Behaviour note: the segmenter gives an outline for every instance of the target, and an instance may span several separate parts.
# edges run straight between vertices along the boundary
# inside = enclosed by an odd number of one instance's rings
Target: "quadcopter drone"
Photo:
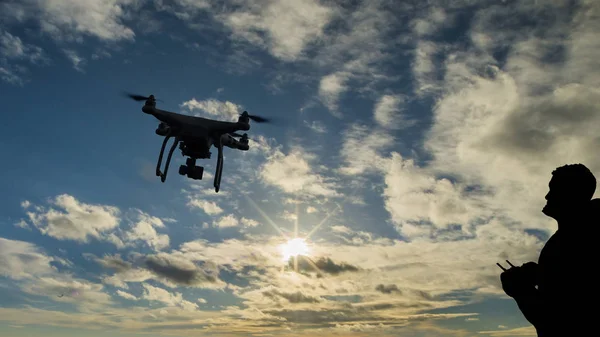
[[[183,156],[187,156],[186,165],[180,165],[179,174],[195,180],[201,180],[205,169],[201,166],[196,166],[196,159],[211,159],[210,147],[215,146],[218,151],[218,156],[214,182],[215,193],[219,191],[223,165],[223,146],[244,151],[249,149],[248,134],[239,135],[236,131],[246,131],[250,129],[249,121],[252,120],[259,123],[268,122],[266,118],[250,115],[246,110],[240,115],[237,122],[218,121],[205,118],[178,114],[156,108],[156,100],[153,94],[148,97],[126,93],[125,94],[130,98],[136,101],[145,101],[142,111],[153,116],[161,122],[155,131],[157,135],[165,137],[160,152],[156,169],[156,175],[161,177],[161,182],[165,182],[172,155],[178,144]],[[160,169],[165,148],[168,140],[174,136],[174,142],[170,149],[165,165],[164,172]]]

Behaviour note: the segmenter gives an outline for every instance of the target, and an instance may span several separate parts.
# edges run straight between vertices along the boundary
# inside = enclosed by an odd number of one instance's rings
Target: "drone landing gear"
[[[222,144],[218,144],[218,157],[217,164],[214,181],[215,192],[218,193],[220,188],[220,184],[223,167],[223,148]]]
[[[179,174],[182,175],[186,175],[190,178],[196,180],[201,180],[203,175],[204,168],[199,166],[195,166],[196,160],[196,158],[188,158],[186,161],[186,165],[181,165],[179,169]]]
[[[167,135],[164,140],[161,149],[156,169],[156,175],[161,177],[161,182],[165,182],[168,171],[169,166],[172,156],[172,155],[178,144],[180,140],[177,136],[174,142],[170,149],[165,165],[164,173],[162,172],[161,172],[160,168],[165,148],[168,141],[171,137],[170,135]]]

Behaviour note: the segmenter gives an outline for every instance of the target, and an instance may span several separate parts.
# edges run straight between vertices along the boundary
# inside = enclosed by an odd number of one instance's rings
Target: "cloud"
[[[49,200],[49,204],[59,209],[52,208],[46,209],[40,206],[36,206],[33,210],[27,212],[30,221],[41,233],[60,240],[72,240],[84,243],[88,243],[91,237],[100,240],[106,239],[106,234],[116,228],[119,224],[120,220],[119,216],[120,212],[118,208],[104,205],[85,204],[77,200],[73,197],[69,195],[63,194]]]
[[[303,52],[310,43],[318,40],[331,17],[333,10],[314,0],[298,2],[276,0],[265,3],[258,1],[248,1],[229,12],[217,14],[217,18],[232,32],[232,39],[239,41],[244,41],[265,49],[273,56],[283,61],[294,61],[302,57]]]
[[[465,50],[447,49],[442,53],[445,69],[443,80],[436,83],[440,93],[435,106],[432,127],[426,135],[425,146],[434,159],[429,165],[431,170],[453,175],[469,185],[482,187],[488,191],[495,191],[487,201],[524,227],[550,231],[556,226],[540,212],[552,170],[567,163],[582,162],[594,172],[600,170],[600,162],[593,154],[598,142],[591,128],[597,122],[600,93],[597,88],[597,81],[590,74],[597,74],[597,60],[589,51],[599,49],[597,44],[583,46],[583,41],[597,41],[589,38],[598,24],[588,16],[595,6],[582,6],[572,17],[566,3],[555,3],[538,6],[531,4],[510,3],[506,5],[480,9],[475,15],[469,35],[474,46]],[[515,17],[530,17],[531,33],[524,33],[522,26],[515,21],[511,25],[499,27],[500,23]],[[561,13],[551,22],[545,20],[544,13]],[[457,217],[456,211],[470,209],[469,205],[464,203],[452,212]],[[563,46],[562,60],[558,55],[553,48],[558,45]],[[505,58],[494,53],[500,48],[506,48]],[[474,214],[475,210],[463,214]]]
[[[479,331],[479,334],[486,335],[493,337],[498,337],[521,336],[537,336],[537,332],[533,326],[529,326],[525,327],[510,329],[506,329],[495,331]]]
[[[195,114],[203,117],[217,117],[222,118],[228,121],[237,121],[239,115],[242,111],[242,106],[228,101],[221,101],[214,99],[210,99],[199,101],[194,98],[181,104],[179,107],[186,108],[191,112],[200,111],[206,115],[204,116],[201,114]]]
[[[217,215],[223,213],[223,209],[220,207],[214,202],[200,199],[190,198],[187,205],[190,207],[200,208],[201,209],[207,214],[212,216],[213,215]]]
[[[124,272],[129,270],[132,268],[132,264],[123,260],[120,255],[107,255],[100,259],[95,260],[105,268],[112,269],[118,272]]]
[[[139,241],[145,242],[149,247],[155,250],[161,250],[169,246],[170,240],[168,234],[159,234],[156,230],[156,228],[165,228],[163,221],[159,218],[146,214],[140,211],[138,211],[136,222],[132,224],[132,228],[124,234],[125,240],[132,243]]]
[[[6,67],[4,67],[0,66],[0,78],[4,81],[11,84],[18,85],[22,85],[25,83],[23,79],[19,73],[21,72],[17,70],[12,70]]]
[[[69,266],[63,259],[49,256],[40,248],[33,244],[28,242],[0,238],[0,275],[18,281],[18,287],[25,293],[37,296],[42,296],[57,301],[71,302],[82,308],[96,308],[112,304],[109,297],[103,290],[103,286],[86,280],[78,279],[67,273],[60,273],[53,263]],[[59,299],[60,294],[65,295]]]
[[[255,220],[242,217],[240,220],[241,224],[245,227],[255,227],[259,225],[260,224],[259,222]]]
[[[20,280],[32,278],[36,276],[51,275],[57,271],[51,264],[55,259],[44,254],[40,248],[30,242],[11,240],[0,237],[0,273],[5,277],[9,277],[16,280]]]
[[[334,262],[331,258],[327,257],[321,257],[315,260],[311,259],[310,257],[304,256],[298,256],[296,263],[295,259],[288,260],[288,267],[295,270],[297,264],[298,271],[309,273],[316,273],[319,277],[322,276],[322,273],[333,275],[337,275],[341,273],[348,272],[357,272],[359,269],[355,266],[342,262]]]
[[[114,270],[114,274],[103,278],[104,283],[126,289],[128,288],[128,283],[141,283],[150,280],[155,280],[171,288],[179,286],[194,287],[218,288],[224,286],[223,282],[219,280],[218,273],[214,268],[211,263],[206,262],[196,263],[180,254],[164,253],[165,252],[151,255],[133,254],[131,262],[123,260],[119,255],[107,255],[101,258],[90,256],[90,258],[98,263],[106,269]]]
[[[199,268],[193,263],[188,260],[165,254],[161,254],[154,256],[149,256],[145,261],[146,268],[155,274],[164,278],[176,284],[187,285],[197,285],[205,283],[215,283],[217,279],[216,275],[211,275],[210,270],[206,271]]]
[[[340,118],[342,114],[339,110],[338,106],[338,102],[342,93],[348,89],[346,83],[349,78],[349,73],[345,72],[337,72],[325,76],[321,78],[319,85],[319,96],[324,105],[326,106],[333,115]]]
[[[494,208],[491,204],[490,198],[485,194],[468,193],[464,192],[467,187],[459,183],[454,183],[446,178],[438,178],[429,170],[417,167],[412,159],[403,159],[401,155],[394,152],[388,162],[389,166],[385,175],[385,187],[384,192],[385,206],[391,216],[392,221],[400,227],[402,234],[409,238],[423,235],[428,236],[434,234],[430,230],[447,228],[454,224],[461,224],[465,227],[476,220],[494,215]],[[417,224],[424,221],[431,224],[433,229]]]
[[[327,131],[325,124],[319,121],[315,121],[309,122],[305,120],[304,123],[305,126],[309,128],[313,131],[317,133],[326,133]]]
[[[117,290],[116,293],[117,295],[126,299],[134,301],[138,300],[138,298],[131,294],[120,290]]]
[[[20,220],[20,221],[14,224],[14,226],[24,229],[26,229],[30,230],[30,227],[28,223],[23,220]]]
[[[305,152],[299,149],[293,149],[290,153],[286,154],[278,150],[269,156],[267,160],[260,168],[260,177],[264,183],[278,187],[286,193],[291,194],[315,196],[337,196],[334,183],[329,181],[323,176],[315,172],[315,168],[309,163],[317,158],[313,155]]]
[[[389,134],[380,130],[361,124],[352,124],[344,133],[343,137],[344,141],[340,153],[345,164],[339,169],[340,173],[347,175],[358,175],[367,172],[379,172],[385,164],[385,160],[383,156],[383,150],[390,148],[394,144],[395,138]]]
[[[290,303],[319,303],[322,299],[307,295],[299,291],[294,293],[289,293],[281,292],[275,289],[271,290],[263,291],[263,295],[268,297],[275,298],[280,297],[286,299]]]
[[[79,55],[76,51],[68,49],[63,50],[63,51],[68,59],[73,64],[73,68],[78,71],[80,72],[84,72],[83,67],[87,62],[85,59],[80,56]]]
[[[238,219],[235,216],[230,214],[222,217],[218,220],[214,222],[214,226],[220,228],[238,227],[239,223]]]
[[[177,292],[173,293],[161,288],[157,287],[144,283],[142,284],[144,291],[142,298],[151,301],[157,301],[165,304],[168,306],[178,306],[187,311],[193,311],[198,308],[197,304],[183,299],[182,294]]]
[[[46,56],[41,48],[34,45],[24,43],[19,37],[13,35],[7,31],[0,30],[0,59],[17,60],[26,60],[32,63],[35,63],[46,60]]]
[[[132,29],[124,25],[122,21],[127,15],[126,6],[134,4],[136,0],[117,0],[82,2],[75,0],[40,1],[34,0],[25,0],[17,3],[13,2],[2,5],[0,11],[7,24],[23,23],[31,20],[35,21],[42,31],[57,40],[80,41],[85,36],[91,36],[106,41],[134,40],[135,34]]]
[[[409,127],[415,124],[417,120],[407,120],[402,114],[403,110],[402,105],[404,103],[405,97],[398,95],[383,95],[378,100],[374,109],[374,119],[380,126],[389,129],[400,129]]]
[[[398,293],[402,293],[401,292],[395,284],[386,285],[382,284],[380,284],[376,286],[375,290],[380,292],[384,294]]]

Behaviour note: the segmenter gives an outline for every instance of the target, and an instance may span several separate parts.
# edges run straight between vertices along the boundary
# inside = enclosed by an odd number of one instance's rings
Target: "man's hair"
[[[552,171],[552,174],[558,182],[560,184],[566,187],[575,194],[574,197],[587,200],[591,200],[595,192],[596,186],[596,178],[588,168],[584,165],[579,163],[580,164],[570,164],[559,167]],[[566,186],[561,184],[566,183]]]

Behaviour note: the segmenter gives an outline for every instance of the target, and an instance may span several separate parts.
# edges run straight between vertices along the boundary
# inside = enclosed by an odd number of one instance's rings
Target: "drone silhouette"
[[[155,131],[157,135],[165,137],[160,152],[156,169],[156,175],[161,177],[161,182],[165,182],[172,155],[178,144],[183,156],[187,156],[186,165],[180,165],[179,174],[195,180],[201,180],[204,172],[204,167],[196,165],[196,159],[211,159],[210,147],[214,146],[218,151],[218,156],[214,182],[215,192],[219,193],[223,164],[223,146],[244,151],[249,149],[249,141],[247,133],[239,134],[235,131],[246,131],[250,129],[249,120],[259,123],[270,122],[265,118],[248,114],[247,110],[240,114],[237,122],[229,122],[179,114],[173,112],[157,109],[155,95],[145,96],[128,93],[124,95],[136,101],[145,101],[142,111],[155,117],[160,123]],[[161,165],[165,148],[168,140],[174,136],[174,142],[169,151],[163,173]]]

